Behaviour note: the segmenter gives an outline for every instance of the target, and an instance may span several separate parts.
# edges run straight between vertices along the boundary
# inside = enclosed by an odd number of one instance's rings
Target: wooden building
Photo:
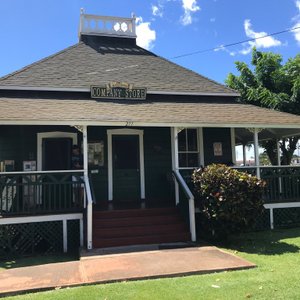
[[[300,132],[300,117],[237,102],[238,92],[171,62],[136,45],[135,19],[95,16],[81,13],[79,40],[77,44],[6,76],[0,78],[0,153],[1,168],[0,179],[0,249],[5,252],[16,251],[25,253],[36,250],[49,251],[82,245],[87,248],[152,243],[174,242],[196,240],[194,197],[188,185],[188,175],[195,168],[213,163],[235,164],[235,145],[253,143],[255,147],[255,165],[247,170],[268,180],[269,186],[266,197],[269,203],[271,226],[274,222],[273,209],[280,207],[295,207],[299,198],[299,170],[295,167],[259,167],[258,152],[259,140],[289,136]],[[72,148],[76,144],[82,149],[83,160],[81,169],[72,168]]]

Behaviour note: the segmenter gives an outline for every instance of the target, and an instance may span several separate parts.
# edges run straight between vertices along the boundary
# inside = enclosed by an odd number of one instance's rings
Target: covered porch
[[[61,222],[63,233],[62,240],[64,251],[68,249],[68,221],[79,220],[79,244],[91,249],[93,245],[93,224],[96,211],[178,207],[188,224],[191,240],[196,241],[195,208],[193,190],[190,184],[190,174],[196,168],[213,163],[223,163],[257,176],[267,181],[267,186],[264,197],[266,207],[269,211],[270,228],[274,228],[274,211],[278,209],[300,207],[300,170],[298,166],[260,166],[258,146],[261,139],[274,138],[275,132],[279,142],[280,136],[295,135],[298,131],[294,128],[263,130],[256,128],[252,129],[242,128],[186,126],[182,127],[122,127],[86,125],[76,126],[23,126],[8,126],[1,126],[1,160],[6,161],[6,170],[0,173],[1,192],[0,197],[0,225],[48,222]],[[242,137],[254,145],[255,165],[249,166],[236,166],[236,145],[240,145]],[[83,154],[83,170],[73,170],[68,167],[70,156],[70,147],[74,144],[82,144]],[[37,162],[37,170],[21,170],[23,160],[26,156]],[[55,170],[51,169],[49,162],[51,157],[57,157]],[[68,146],[64,145],[68,140],[72,143]]]

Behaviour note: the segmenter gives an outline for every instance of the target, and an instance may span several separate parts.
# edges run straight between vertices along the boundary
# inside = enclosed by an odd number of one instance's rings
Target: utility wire
[[[297,30],[298,29],[300,29],[300,26],[296,27],[295,27],[284,30],[277,32],[269,34],[259,37],[245,40],[228,44],[219,46],[218,47],[210,48],[193,52],[188,53],[172,57],[170,58],[172,59],[176,59],[184,57],[190,56],[207,52],[212,51],[220,50],[225,48],[237,45],[242,44],[260,39],[285,33]]]

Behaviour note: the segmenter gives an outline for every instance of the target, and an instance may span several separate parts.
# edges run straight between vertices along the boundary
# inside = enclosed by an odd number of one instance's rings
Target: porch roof
[[[102,101],[90,100],[58,99],[34,98],[0,97],[0,120],[1,124],[39,124],[84,125],[143,126],[173,126],[192,127],[196,126],[219,127],[228,127],[243,128],[247,127],[266,128],[300,128],[300,116],[290,114],[262,108],[250,105],[236,103],[188,102],[180,102],[138,101],[134,102],[122,101]]]

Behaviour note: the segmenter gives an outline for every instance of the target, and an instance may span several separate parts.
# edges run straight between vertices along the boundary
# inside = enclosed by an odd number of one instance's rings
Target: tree
[[[253,65],[253,71],[245,62],[236,62],[236,67],[240,74],[239,76],[230,73],[226,80],[226,84],[230,87],[239,91],[241,95],[238,101],[246,103],[290,113],[300,114],[300,53],[293,58],[290,58],[284,65],[282,62],[282,56],[271,52],[261,52],[253,48],[251,65]],[[281,139],[280,146],[282,154],[282,164],[290,164],[294,152],[296,148],[299,136]],[[277,149],[275,140],[270,140],[260,144],[264,147],[270,160],[273,165],[277,163]]]

